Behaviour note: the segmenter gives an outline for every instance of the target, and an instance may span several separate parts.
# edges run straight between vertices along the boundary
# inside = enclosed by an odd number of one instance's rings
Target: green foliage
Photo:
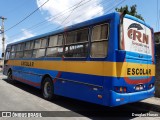
[[[123,12],[125,10],[127,14],[134,16],[144,21],[143,16],[142,18],[141,14],[138,14],[137,11],[137,5],[132,5],[129,10],[128,5],[126,5],[126,6],[118,8],[116,8],[114,9],[118,12]]]

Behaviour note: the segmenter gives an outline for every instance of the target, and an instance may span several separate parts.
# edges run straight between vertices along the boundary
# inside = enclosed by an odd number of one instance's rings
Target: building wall
[[[156,54],[156,80],[155,84],[156,88],[155,96],[158,97],[160,97],[160,32],[156,33],[155,34],[155,39],[156,43],[155,47],[157,48],[155,48]]]

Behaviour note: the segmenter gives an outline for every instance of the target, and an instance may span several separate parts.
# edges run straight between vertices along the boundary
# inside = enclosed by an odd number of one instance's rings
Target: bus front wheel
[[[52,80],[48,77],[46,77],[43,82],[42,87],[42,92],[43,98],[47,100],[51,100],[53,96],[53,84]]]

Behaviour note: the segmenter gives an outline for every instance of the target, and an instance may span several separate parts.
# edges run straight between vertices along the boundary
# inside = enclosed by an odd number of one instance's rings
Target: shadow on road
[[[156,107],[150,104],[141,102],[133,103],[116,107],[107,107],[90,103],[77,100],[64,97],[58,96],[56,96],[55,99],[54,99],[51,101],[50,102],[58,105],[70,110],[71,111],[79,114],[80,116],[84,116],[92,119],[107,118],[111,117],[111,118],[115,117],[114,118],[122,119],[121,118],[124,120],[125,119],[131,119],[135,117],[136,116],[132,116],[133,113],[140,114],[140,113],[144,114],[150,112],[148,111],[153,111],[160,112],[160,105],[158,106],[159,108],[158,110],[156,105]],[[20,88],[20,89],[30,93],[39,97],[42,98],[41,91],[33,87],[17,81],[15,84],[11,84],[14,86]],[[6,81],[6,79],[2,79],[5,81]]]

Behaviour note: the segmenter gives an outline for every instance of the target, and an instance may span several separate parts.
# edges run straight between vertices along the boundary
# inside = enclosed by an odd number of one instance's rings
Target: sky
[[[158,22],[157,19],[157,15],[160,20],[160,2],[159,0],[0,0],[0,16],[7,18],[5,21],[4,25],[5,29],[5,35],[6,45],[9,43],[24,39],[52,31],[77,23],[100,16],[104,14],[107,14],[111,12],[115,12],[115,8],[118,7],[124,6],[126,5],[131,6],[135,4],[137,5],[137,10],[138,14],[141,14],[147,24],[148,24],[153,28],[155,32],[160,31],[160,21]],[[1,54],[2,44],[0,40],[0,54]],[[157,1],[159,1],[158,4],[157,6]],[[1,20],[0,22],[0,27],[1,25]],[[0,39],[1,41],[1,36],[0,34]],[[159,27],[158,24],[159,23]]]

